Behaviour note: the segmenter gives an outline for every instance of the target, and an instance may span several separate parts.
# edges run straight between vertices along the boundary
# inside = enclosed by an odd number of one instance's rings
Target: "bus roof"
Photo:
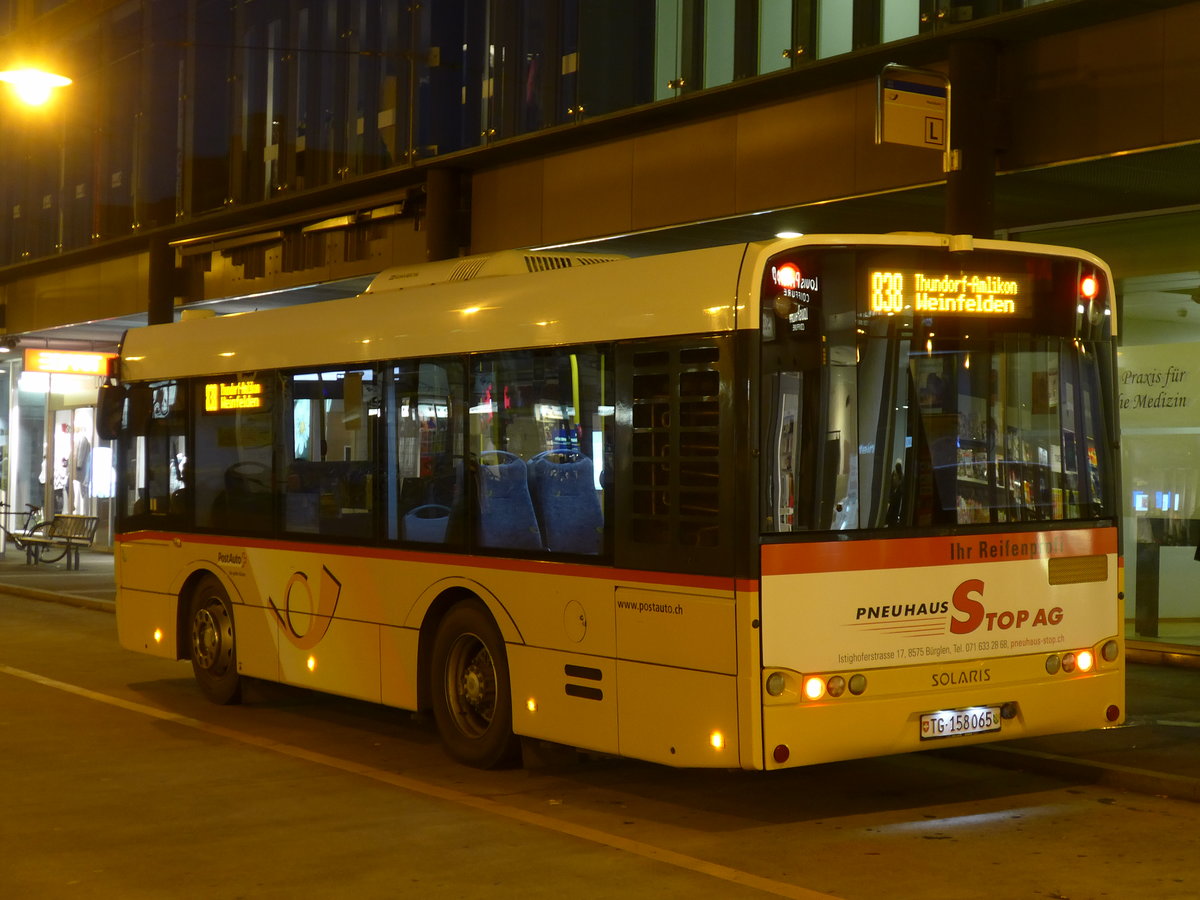
[[[377,360],[627,339],[647,336],[718,332],[758,326],[755,274],[775,252],[798,246],[941,246],[953,252],[989,249],[1073,257],[1102,266],[1103,262],[1087,252],[1059,247],[931,233],[811,235],[760,243],[745,243],[630,259],[563,253],[576,262],[560,268],[529,265],[526,259],[549,254],[506,252],[485,266],[487,256],[431,264],[424,273],[412,266],[386,270],[358,297],[248,313],[198,319],[131,330],[122,345],[121,380],[137,381],[248,372],[266,369],[364,364]]]
[[[704,333],[735,328],[739,281],[747,244],[728,246],[575,267],[387,290],[378,288],[351,298],[139,328],[128,332],[122,347],[121,380],[135,381],[295,367],[366,363],[373,360],[622,339],[660,334]]]

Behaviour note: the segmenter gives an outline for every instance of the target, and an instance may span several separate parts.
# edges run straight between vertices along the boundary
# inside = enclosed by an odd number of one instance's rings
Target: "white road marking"
[[[835,896],[759,876],[727,866],[612,834],[593,828],[568,822],[487,799],[292,745],[223,727],[165,710],[99,692],[0,664],[1,673],[97,702],[197,730],[243,744],[374,780],[410,792],[498,816],[572,837],[776,896],[801,900],[840,900]]]

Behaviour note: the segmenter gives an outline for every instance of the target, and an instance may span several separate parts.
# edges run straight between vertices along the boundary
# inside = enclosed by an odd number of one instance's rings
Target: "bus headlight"
[[[805,679],[804,686],[804,696],[810,700],[815,700],[819,699],[824,695],[825,689],[824,681],[819,677],[811,676]]]
[[[782,695],[786,689],[786,676],[780,672],[773,672],[767,677],[766,684],[766,690],[768,694],[773,697],[777,697]]]

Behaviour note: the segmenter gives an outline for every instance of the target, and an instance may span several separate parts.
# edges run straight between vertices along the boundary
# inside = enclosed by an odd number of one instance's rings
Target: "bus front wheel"
[[[231,704],[241,702],[241,680],[237,670],[236,647],[232,609],[227,593],[218,579],[209,575],[201,579],[192,593],[189,611],[189,632],[193,672],[201,690],[208,699],[219,704]]]
[[[520,742],[513,733],[510,684],[503,637],[486,608],[477,601],[466,601],[452,608],[438,625],[432,652],[433,711],[440,736],[449,755],[460,762],[480,768],[496,768],[515,764],[519,760]]]

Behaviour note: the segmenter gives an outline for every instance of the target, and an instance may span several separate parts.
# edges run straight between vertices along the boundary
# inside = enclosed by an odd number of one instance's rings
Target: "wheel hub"
[[[450,692],[451,710],[458,728],[465,734],[477,736],[485,732],[490,724],[495,713],[496,695],[495,689],[496,679],[494,665],[486,646],[474,635],[463,635],[455,644],[450,657],[447,686]]]
[[[225,633],[228,620],[224,615],[214,614],[214,607],[210,605],[197,610],[192,624],[192,637],[193,659],[197,665],[206,670],[215,671],[221,668],[222,655],[229,653],[225,637]]]
[[[472,664],[464,674],[462,688],[462,696],[465,702],[474,707],[478,707],[484,698],[485,690],[485,679],[477,664]]]
[[[210,668],[215,660],[219,651],[220,637],[215,623],[207,609],[197,611],[194,627],[193,648],[197,662],[205,668]]]

